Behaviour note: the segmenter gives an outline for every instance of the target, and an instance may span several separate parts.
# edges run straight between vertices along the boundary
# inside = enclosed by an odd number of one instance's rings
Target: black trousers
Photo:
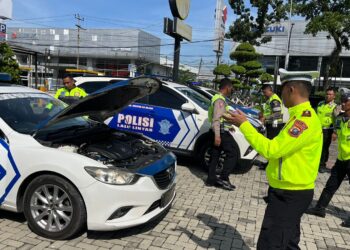
[[[258,250],[271,250],[300,249],[298,245],[300,238],[300,223],[302,215],[307,209],[313,198],[314,190],[297,190],[297,191],[277,189],[270,187],[268,191],[268,204],[265,213],[259,237],[257,247]]]
[[[216,180],[216,169],[219,162],[221,151],[224,151],[225,157],[223,165],[223,169],[221,173],[221,179],[227,180],[230,174],[237,163],[238,157],[238,152],[235,141],[230,133],[226,131],[220,134],[221,140],[221,146],[217,147],[213,145],[212,152],[210,160],[208,175],[207,183],[215,184]],[[214,133],[211,129],[211,134],[210,138],[214,144]]]
[[[332,197],[338,189],[340,186],[346,175],[350,178],[350,160],[345,161],[341,161],[337,159],[335,164],[333,168],[331,170],[331,174],[327,182],[325,187],[322,192],[321,197],[318,203],[322,207],[327,207]]]
[[[323,144],[321,158],[320,162],[320,166],[324,166],[325,167],[329,157],[329,148],[331,143],[333,130],[331,129],[323,129]]]
[[[272,139],[278,135],[281,130],[284,126],[286,124],[278,124],[277,127],[273,127],[272,124],[266,124],[266,129],[267,135],[265,136],[269,139]]]

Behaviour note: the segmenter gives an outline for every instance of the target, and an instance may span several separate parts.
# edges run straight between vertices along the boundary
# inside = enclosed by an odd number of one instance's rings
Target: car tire
[[[60,177],[52,175],[41,175],[31,181],[26,190],[24,197],[24,214],[28,222],[30,229],[35,233],[39,235],[50,239],[59,240],[70,239],[82,231],[86,226],[87,215],[83,199],[75,187],[68,181]]]
[[[203,143],[203,144],[199,150],[199,154],[198,154],[200,166],[201,166],[205,169],[204,170],[208,171],[209,167],[210,158],[212,147],[213,146],[211,140],[207,140],[207,141]],[[219,164],[217,165],[216,174],[220,174],[222,170],[223,166],[224,158],[225,156],[223,151],[222,150],[219,160]]]

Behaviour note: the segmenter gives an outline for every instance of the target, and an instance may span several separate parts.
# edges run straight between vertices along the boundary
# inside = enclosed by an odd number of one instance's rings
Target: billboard
[[[12,19],[12,0],[0,0],[0,19]]]
[[[227,5],[226,7],[223,0],[217,0],[217,2],[215,12],[215,21],[214,40],[215,38],[214,45],[214,52],[216,52],[220,54],[222,54],[224,45],[225,25],[227,18]]]

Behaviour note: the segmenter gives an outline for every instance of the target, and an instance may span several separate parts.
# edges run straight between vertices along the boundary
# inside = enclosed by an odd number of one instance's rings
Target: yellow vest
[[[67,90],[67,89],[63,87],[63,88],[58,89],[55,95],[55,98],[58,99],[62,98],[63,97],[76,97],[78,99],[82,98],[86,96],[87,96],[86,92],[82,89],[78,87],[76,87],[70,90]]]
[[[336,130],[338,138],[338,156],[337,158],[342,161],[350,160],[350,121],[349,117],[338,116],[336,120]]]
[[[240,126],[240,130],[248,141],[256,151],[269,160],[267,168],[267,176],[270,186],[274,188],[289,190],[303,190],[314,189],[314,183],[317,177],[318,170],[322,148],[323,138],[321,125],[316,113],[309,102],[305,102],[289,109],[290,118],[288,122],[280,132],[273,140],[269,140],[261,134],[257,132],[255,128],[247,121]]]
[[[325,129],[326,129],[330,128],[333,123],[333,112],[337,105],[334,102],[330,103],[325,103],[325,101],[321,101],[323,102],[320,102],[317,108],[317,114],[321,122],[322,127]]]
[[[280,123],[284,122],[283,121],[283,104],[281,100],[278,96],[278,95],[274,93],[267,101],[263,106],[264,112],[264,116],[266,119],[268,124],[273,122],[273,120],[277,120]],[[273,113],[277,112],[275,111],[271,108],[271,103],[274,101],[278,101],[280,104],[280,108],[279,113],[280,111],[280,115],[279,117],[275,117],[274,118]]]
[[[211,101],[211,105],[209,106],[208,113],[208,120],[211,124],[213,120],[214,107],[214,103],[219,99],[222,99],[225,103],[225,110],[228,111],[229,111],[229,106],[227,105],[225,97],[220,94],[216,94],[212,97]],[[220,118],[220,123],[224,123],[224,118]]]

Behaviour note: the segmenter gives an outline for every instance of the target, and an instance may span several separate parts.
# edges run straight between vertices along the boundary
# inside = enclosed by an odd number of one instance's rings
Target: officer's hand
[[[221,137],[220,136],[216,136],[214,141],[214,145],[217,147],[219,147],[221,143]]]
[[[244,122],[247,121],[246,115],[241,111],[239,110],[237,110],[233,112],[230,111],[231,117],[225,117],[226,120],[231,123],[238,127]]]
[[[336,133],[332,133],[332,141],[335,141],[337,138],[337,134]]]

